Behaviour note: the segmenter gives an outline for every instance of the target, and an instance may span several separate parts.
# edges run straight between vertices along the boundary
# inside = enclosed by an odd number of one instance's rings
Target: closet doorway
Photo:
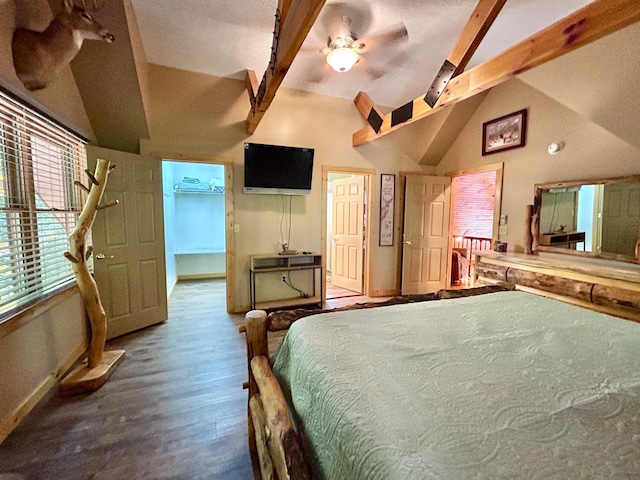
[[[179,161],[164,159],[162,164],[165,238],[166,275],[168,296],[178,281],[226,277],[226,253],[227,247],[225,221],[226,215],[225,186],[225,164],[219,164]]]

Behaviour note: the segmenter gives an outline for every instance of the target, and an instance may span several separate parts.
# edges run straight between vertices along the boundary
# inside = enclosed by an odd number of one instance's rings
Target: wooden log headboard
[[[502,254],[495,252],[483,251],[474,253],[476,257],[475,275],[479,284],[491,284],[497,282],[508,282],[516,285],[518,289],[561,300],[597,311],[640,322],[640,265],[623,263],[610,260],[580,258],[557,254],[531,255],[512,253]]]

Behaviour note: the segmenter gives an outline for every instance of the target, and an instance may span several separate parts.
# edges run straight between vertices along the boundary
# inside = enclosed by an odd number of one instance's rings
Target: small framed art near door
[[[395,184],[395,175],[391,174],[381,174],[380,209],[379,242],[379,246],[393,246],[394,242],[394,224]]]

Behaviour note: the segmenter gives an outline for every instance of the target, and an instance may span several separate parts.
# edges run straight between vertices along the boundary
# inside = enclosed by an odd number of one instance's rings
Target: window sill
[[[57,293],[50,297],[24,309],[0,323],[0,339],[5,337],[24,326],[37,317],[45,313],[56,305],[79,293],[79,289],[76,283]]]

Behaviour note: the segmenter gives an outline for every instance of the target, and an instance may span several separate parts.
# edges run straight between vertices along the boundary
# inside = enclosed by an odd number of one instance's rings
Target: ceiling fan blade
[[[355,49],[360,53],[364,53],[369,52],[374,49],[383,48],[398,43],[408,41],[408,33],[404,24],[399,23],[391,27],[381,31],[375,32],[362,38],[357,41],[358,45]]]
[[[372,21],[372,17],[371,6],[364,2],[351,0],[346,2],[338,2],[326,3],[321,13],[317,22],[318,27],[324,32],[329,32],[334,21],[344,15],[348,16],[351,21],[351,31],[356,32],[365,32],[370,28]]]
[[[383,67],[379,65],[365,57],[366,56],[361,55],[356,65],[359,68],[365,71],[368,76],[373,80],[380,78],[387,74],[389,70],[388,66]]]
[[[299,53],[302,54],[314,54],[326,56],[329,52],[330,48],[326,46],[322,47],[315,45],[310,45],[308,46],[304,45],[300,48]]]
[[[332,71],[333,71],[331,67],[325,62],[321,68],[315,69],[307,76],[307,81],[311,83],[317,83],[315,84],[323,83],[327,80]]]

